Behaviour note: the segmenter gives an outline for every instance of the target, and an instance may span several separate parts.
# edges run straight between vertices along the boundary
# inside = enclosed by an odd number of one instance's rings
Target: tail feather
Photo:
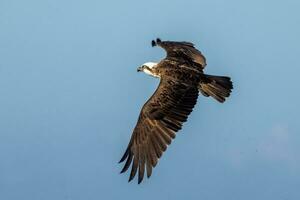
[[[231,92],[233,88],[233,85],[231,80],[230,77],[220,76],[204,75],[204,80],[200,82],[199,86],[198,87],[200,91],[203,95],[207,97],[210,96],[222,103],[225,101],[226,97],[229,97]]]

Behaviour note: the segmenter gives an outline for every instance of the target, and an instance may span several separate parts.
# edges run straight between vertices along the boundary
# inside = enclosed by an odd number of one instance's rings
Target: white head
[[[156,74],[155,74],[153,69],[157,66],[157,63],[153,62],[147,62],[142,65],[143,66],[138,67],[137,71],[140,72],[141,72],[141,71],[146,73],[146,74],[156,77],[160,77]]]

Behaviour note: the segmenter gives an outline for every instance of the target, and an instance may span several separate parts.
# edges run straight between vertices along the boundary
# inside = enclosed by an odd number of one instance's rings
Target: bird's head
[[[157,65],[157,63],[153,62],[148,62],[146,63],[145,63],[139,67],[137,68],[137,72],[143,72],[147,74],[155,77],[159,77],[158,75],[154,73],[154,69]]]

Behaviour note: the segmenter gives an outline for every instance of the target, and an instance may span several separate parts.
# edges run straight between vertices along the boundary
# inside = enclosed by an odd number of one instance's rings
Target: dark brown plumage
[[[197,101],[199,91],[205,96],[211,96],[220,102],[224,102],[225,98],[229,96],[232,88],[232,83],[229,77],[205,75],[203,71],[206,65],[205,57],[196,49],[192,43],[186,42],[180,42],[162,41],[159,39],[152,41],[152,46],[159,46],[165,49],[167,53],[167,57],[158,63],[156,67],[148,68],[153,75],[160,77],[160,83],[156,91],[144,105],[141,111],[136,127],[135,127],[128,146],[120,162],[126,161],[121,173],[126,172],[132,163],[129,181],[131,181],[138,172],[138,184],[144,179],[145,168],[148,179],[152,173],[152,169],[156,166],[159,159],[175,137],[177,131],[179,131],[193,109]]]

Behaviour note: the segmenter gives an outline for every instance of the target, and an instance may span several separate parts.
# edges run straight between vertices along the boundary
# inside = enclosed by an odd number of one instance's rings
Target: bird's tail
[[[207,97],[210,96],[222,103],[224,102],[226,97],[229,97],[232,89],[233,89],[233,85],[231,80],[230,77],[223,76],[219,76],[207,75],[204,74],[203,81],[202,80],[198,86],[199,90],[203,95]]]

